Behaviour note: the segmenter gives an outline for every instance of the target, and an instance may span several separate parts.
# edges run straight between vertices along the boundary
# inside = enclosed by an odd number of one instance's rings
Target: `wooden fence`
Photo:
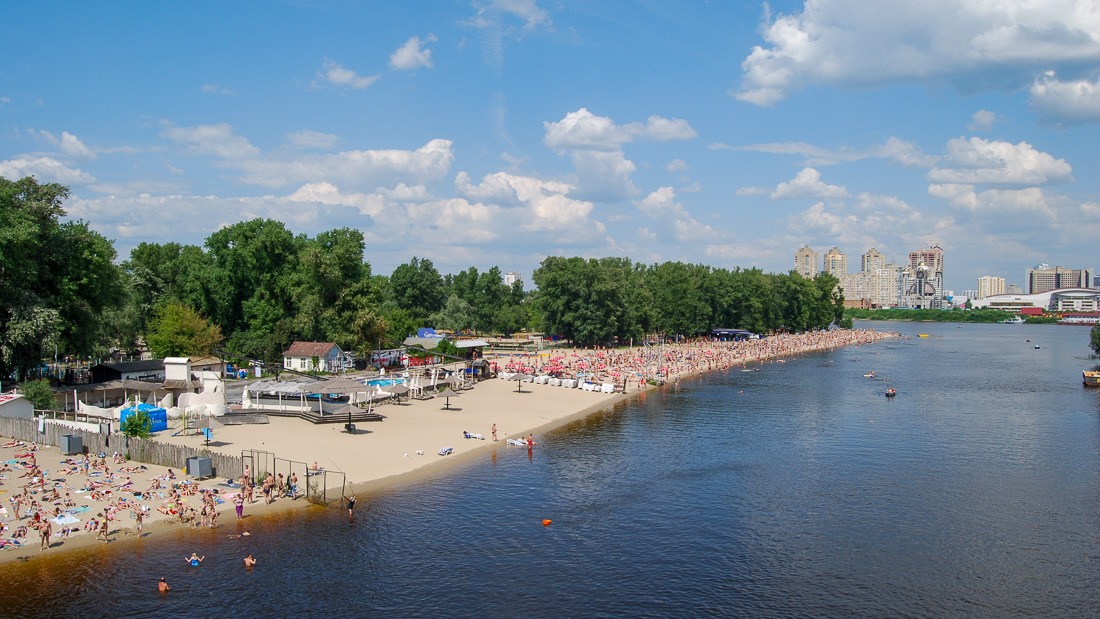
[[[84,450],[89,454],[121,452],[133,461],[175,468],[186,471],[186,459],[195,456],[210,457],[213,474],[217,477],[236,479],[243,474],[243,458],[231,456],[185,446],[161,443],[151,439],[129,438],[119,433],[105,434],[46,423],[44,433],[38,432],[38,420],[0,417],[0,435],[60,447],[63,436],[72,435],[81,437]]]

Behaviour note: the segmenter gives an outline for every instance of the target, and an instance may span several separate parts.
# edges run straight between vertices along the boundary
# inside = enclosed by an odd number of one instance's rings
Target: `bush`
[[[47,380],[36,380],[24,383],[22,387],[22,393],[27,400],[33,404],[35,410],[55,410],[57,407],[56,398],[52,388]]]
[[[148,413],[141,411],[135,411],[127,417],[125,421],[121,424],[121,431],[125,436],[130,437],[149,438],[151,431],[152,421]]]

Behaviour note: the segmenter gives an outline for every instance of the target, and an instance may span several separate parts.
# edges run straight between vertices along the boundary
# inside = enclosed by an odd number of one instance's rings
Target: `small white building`
[[[34,417],[34,405],[21,394],[13,393],[2,393],[0,396],[0,417],[5,417],[31,419]]]
[[[283,365],[284,369],[301,372],[335,372],[345,369],[347,360],[345,354],[337,344],[329,342],[315,342],[295,341],[283,354]]]

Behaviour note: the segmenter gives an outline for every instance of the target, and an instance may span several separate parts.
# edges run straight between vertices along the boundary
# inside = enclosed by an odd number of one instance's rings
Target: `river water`
[[[252,537],[230,540],[234,522],[213,531],[178,531],[165,538],[54,556],[0,567],[0,614],[7,616],[191,616],[558,617],[1096,617],[1100,608],[1100,390],[1082,388],[1080,371],[1088,366],[1088,329],[1051,325],[866,324],[901,331],[909,338],[817,354],[690,379],[547,434],[533,451],[502,446],[484,458],[413,486],[361,497],[353,521],[338,509],[317,508],[248,521]],[[189,568],[182,559],[194,550],[207,557],[200,569]],[[175,587],[166,597],[154,592],[161,575]],[[249,552],[258,558],[257,568],[245,572],[240,559]],[[888,386],[898,389],[897,398],[883,397]]]

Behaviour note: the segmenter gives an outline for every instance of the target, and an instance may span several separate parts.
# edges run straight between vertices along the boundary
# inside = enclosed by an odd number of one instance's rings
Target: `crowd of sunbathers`
[[[37,457],[38,447],[35,443],[12,439],[0,444],[0,448],[17,450],[12,458],[0,461],[0,486],[17,478],[20,485],[0,507],[0,549],[23,546],[30,530],[39,532],[43,550],[49,547],[55,530],[62,539],[86,531],[92,532],[105,542],[113,525],[125,516],[131,518],[139,534],[154,504],[160,513],[176,517],[180,523],[198,527],[217,527],[218,506],[226,501],[216,490],[202,489],[197,482],[176,479],[176,473],[170,468],[165,474],[147,478],[147,487],[140,480],[140,475],[149,471],[146,465],[130,465],[118,451],[111,455],[103,453],[63,458],[54,472],[41,469]],[[201,497],[195,506],[188,505],[188,497]],[[82,481],[74,483],[74,476],[85,476]],[[285,484],[278,483],[280,495]]]

